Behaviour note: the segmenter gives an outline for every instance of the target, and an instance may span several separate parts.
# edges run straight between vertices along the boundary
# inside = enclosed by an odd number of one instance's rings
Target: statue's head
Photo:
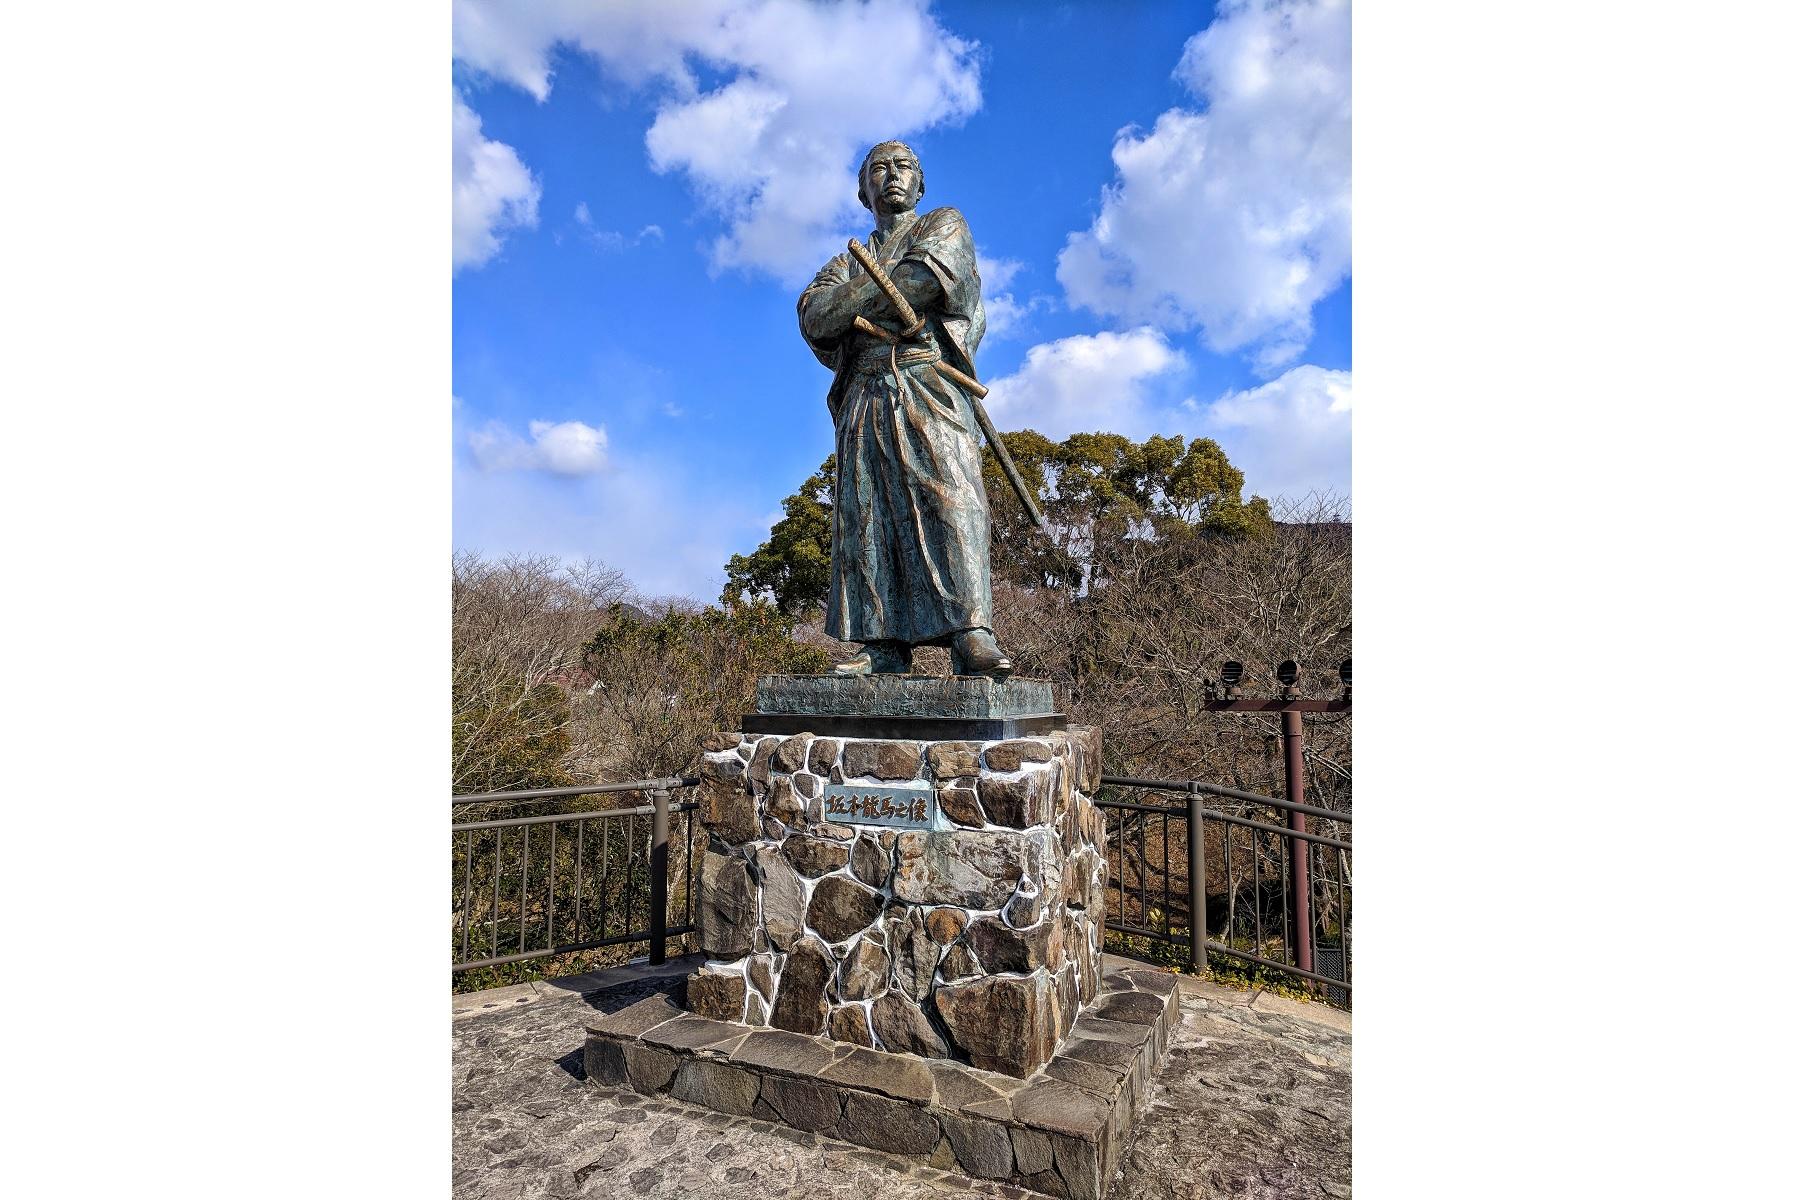
[[[859,171],[858,199],[865,207],[876,213],[909,211],[915,208],[924,193],[924,175],[916,155],[909,146],[899,141],[887,141],[877,145],[868,152]]]

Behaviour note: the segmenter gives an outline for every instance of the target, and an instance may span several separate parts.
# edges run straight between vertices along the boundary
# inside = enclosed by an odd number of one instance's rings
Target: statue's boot
[[[855,676],[882,673],[906,674],[911,672],[911,647],[899,642],[879,641],[865,644],[861,652],[849,660],[833,667],[833,674]]]
[[[953,640],[951,646],[952,668],[955,675],[981,675],[1001,679],[1008,677],[1014,669],[1010,659],[1001,649],[990,630],[983,627],[962,631]]]

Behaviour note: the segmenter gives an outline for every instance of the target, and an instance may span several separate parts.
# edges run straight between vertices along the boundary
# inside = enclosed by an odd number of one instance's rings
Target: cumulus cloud
[[[1282,495],[1297,498],[1313,491],[1350,495],[1351,372],[1303,364],[1254,389],[1230,391],[1203,410],[1206,434],[1218,440],[1235,465],[1245,472],[1247,490],[1271,497]]]
[[[531,420],[528,427],[529,437],[523,437],[500,422],[492,422],[470,434],[468,444],[478,465],[487,471],[541,471],[564,476],[592,475],[605,468],[607,460],[607,435],[604,428],[591,426],[579,421],[552,422]]]
[[[804,280],[869,219],[855,200],[854,172],[863,151],[877,141],[964,119],[981,105],[976,45],[948,34],[928,12],[925,0],[876,0],[826,5],[803,0],[622,0],[606,4],[560,0],[520,5],[491,0],[455,0],[452,51],[463,63],[545,99],[553,85],[553,50],[561,44],[594,56],[613,77],[631,85],[656,84],[666,89],[645,140],[653,169],[684,174],[703,204],[722,219],[726,229],[709,247],[713,267],[764,270],[790,284]],[[703,64],[717,85],[706,89],[693,69]]]
[[[1056,441],[1076,432],[1109,431],[1138,437],[1151,430],[1148,425],[1154,406],[1152,390],[1157,381],[1174,376],[1187,363],[1183,354],[1169,345],[1162,332],[1146,327],[1120,333],[1112,332],[1073,336],[1031,347],[1019,371],[991,382],[986,405],[998,428],[1005,430],[1031,428]]]
[[[1312,337],[1311,307],[1343,281],[1350,267],[1350,14],[1348,0],[1224,0],[1212,25],[1188,41],[1174,75],[1197,99],[1200,109],[1175,108],[1162,113],[1148,133],[1128,128],[1115,140],[1112,155],[1117,172],[1089,229],[1071,235],[1059,257],[1057,274],[1070,301],[1100,314],[1181,330],[1198,324],[1207,347],[1220,352],[1246,350],[1260,370],[1271,373],[1298,356]]]
[[[511,146],[483,137],[480,119],[453,88],[453,220],[452,271],[484,264],[499,252],[506,230],[536,226],[540,187]]]
[[[1002,339],[1024,333],[1024,320],[1031,312],[1043,306],[1044,297],[1035,296],[1026,301],[1017,300],[1010,289],[1011,283],[1025,265],[1017,259],[992,259],[977,254],[977,271],[982,282],[983,302],[986,319],[985,340]]]

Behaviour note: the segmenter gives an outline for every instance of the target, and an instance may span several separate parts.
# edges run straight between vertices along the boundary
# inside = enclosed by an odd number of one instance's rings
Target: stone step
[[[936,1167],[1074,1200],[1097,1200],[1104,1196],[1180,1014],[1177,979],[1155,968],[1110,964],[1100,992],[1042,1070],[1023,1080],[956,1062],[891,1053],[771,1028],[708,1019],[681,1010],[667,996],[655,995],[590,1024],[583,1053],[590,1083],[660,1095],[729,1114],[758,1117],[816,1134],[924,1161]]]

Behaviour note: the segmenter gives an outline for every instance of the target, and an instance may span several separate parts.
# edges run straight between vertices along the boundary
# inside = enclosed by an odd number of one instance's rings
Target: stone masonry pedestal
[[[1100,994],[1106,867],[1103,817],[1092,802],[1101,771],[1099,730],[1072,728],[998,740],[831,736],[808,732],[711,734],[705,741],[699,811],[708,834],[697,919],[701,947],[710,961],[688,981],[688,1010],[699,1016],[975,1066],[1023,1079],[1045,1065],[1084,1007]]]

